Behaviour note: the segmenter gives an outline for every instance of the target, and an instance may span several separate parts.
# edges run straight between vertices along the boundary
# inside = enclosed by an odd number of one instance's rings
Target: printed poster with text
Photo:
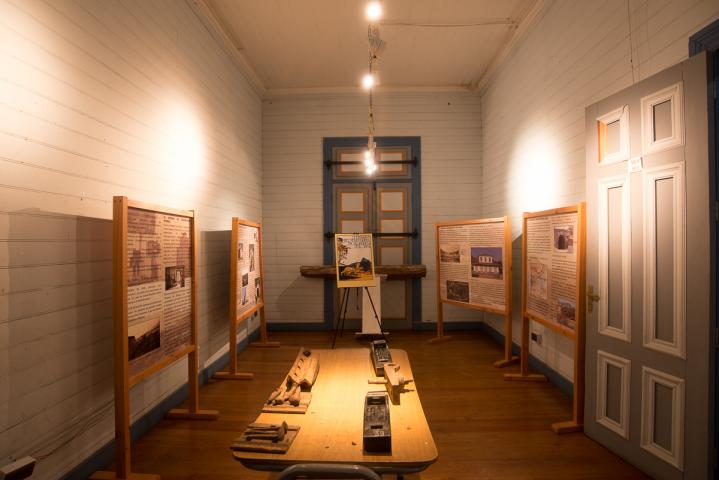
[[[526,248],[527,296],[526,305],[527,313],[550,322],[556,323],[571,330],[576,329],[576,307],[578,232],[578,213],[568,213],[529,218],[526,219]]]
[[[375,286],[374,264],[373,251],[372,234],[335,234],[335,256],[338,288],[345,288],[371,286]]]
[[[192,277],[191,252],[192,238],[190,218],[128,207],[127,245],[128,263],[128,336],[129,370],[131,376],[143,371],[191,343],[191,325]]]
[[[505,226],[503,221],[484,223],[439,226],[438,238],[439,242],[439,278],[441,299],[505,311],[505,265],[504,238]]]
[[[238,318],[256,306],[262,303],[262,299],[260,269],[260,249],[259,228],[240,224],[238,224],[237,240],[236,289],[236,314]]]

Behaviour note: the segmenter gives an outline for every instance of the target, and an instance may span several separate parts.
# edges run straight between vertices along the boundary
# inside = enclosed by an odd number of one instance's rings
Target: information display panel
[[[578,262],[578,254],[582,247],[578,233],[578,210],[569,212],[527,217],[525,221],[526,249],[526,310],[526,316],[544,324],[570,338],[574,338],[576,329]]]
[[[264,305],[261,270],[262,260],[260,225],[238,220],[236,228],[235,256],[236,256],[234,272],[235,284],[235,295],[234,302],[236,310],[235,317],[239,320],[245,318]]]
[[[443,333],[443,304],[450,304],[462,307],[485,311],[505,316],[505,358],[494,363],[499,367],[507,365],[518,358],[511,355],[512,337],[511,307],[512,292],[511,223],[508,217],[473,220],[464,220],[436,223],[438,325],[438,335],[433,341],[448,339]]]
[[[178,352],[186,352],[193,344],[192,338],[193,322],[192,308],[194,280],[191,249],[194,238],[192,230],[192,217],[132,207],[127,207],[127,300],[128,354],[130,381],[131,385],[143,378],[145,372],[169,359],[173,362]]]
[[[188,376],[188,409],[172,409],[165,417],[172,419],[212,420],[218,417],[217,410],[199,410],[197,299],[197,240],[196,217],[194,211],[159,206],[131,200],[123,196],[114,196],[113,201],[113,310],[115,437],[115,471],[98,471],[90,477],[94,479],[129,478],[158,479],[156,475],[135,474],[131,470],[131,448],[129,391],[131,387],[150,375],[187,356]]]
[[[269,342],[268,337],[264,306],[264,299],[262,233],[262,224],[233,217],[232,224],[230,247],[229,346],[230,356],[228,370],[215,373],[214,378],[233,380],[247,380],[253,378],[253,373],[238,372],[237,359],[237,342],[238,324],[258,313],[260,317],[260,340],[250,345],[257,347],[279,347],[279,342]]]
[[[583,427],[584,401],[585,285],[585,251],[586,229],[585,203],[539,212],[523,213],[522,284],[522,343],[519,374],[505,374],[506,380],[546,381],[546,376],[538,374],[529,374],[529,321],[535,321],[574,341],[573,404],[573,415],[570,421],[554,423],[551,428],[558,434],[581,431]]]

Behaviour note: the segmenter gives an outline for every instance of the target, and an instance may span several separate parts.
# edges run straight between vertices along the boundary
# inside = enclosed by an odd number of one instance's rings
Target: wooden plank
[[[506,313],[504,309],[498,309],[491,306],[487,306],[480,304],[468,304],[461,302],[450,300],[441,300],[442,303],[456,306],[472,310],[476,310],[495,314],[500,315],[505,315]]]
[[[134,386],[142,380],[159,371],[188,355],[195,349],[195,345],[188,345],[188,346],[175,352],[172,354],[163,358],[156,363],[144,370],[130,377],[129,382],[129,386]]]
[[[401,280],[413,278],[424,278],[426,275],[426,265],[404,264],[406,265],[377,265],[375,268],[375,274],[380,275],[388,275],[388,280],[396,279]],[[310,266],[304,265],[300,267],[300,274],[305,277],[312,278],[336,278],[336,267],[333,265],[322,265]]]
[[[131,465],[129,419],[130,412],[129,401],[129,389],[131,384],[129,380],[128,349],[128,308],[127,304],[128,286],[127,278],[128,274],[127,226],[128,220],[128,201],[126,197],[113,197],[113,337],[115,357],[114,362],[115,418],[116,437],[115,442],[115,453],[116,473],[119,478],[126,478],[131,472]]]
[[[237,268],[238,254],[237,250],[238,236],[238,219],[233,216],[232,221],[230,251],[230,275],[229,310],[229,372],[217,372],[223,375],[215,375],[216,378],[224,378],[228,379],[235,378],[239,379],[252,378],[252,374],[238,375],[237,368],[237,272]]]
[[[504,264],[505,274],[504,278],[505,296],[504,326],[505,328],[504,351],[504,357],[494,363],[494,367],[501,368],[517,363],[521,357],[512,355],[513,339],[513,291],[512,279],[513,275],[512,264],[512,235],[511,220],[509,216],[501,218],[504,222],[505,235],[504,256],[505,266]]]
[[[192,238],[191,239],[192,290],[191,295],[191,336],[190,343],[196,347],[189,353],[188,360],[188,384],[189,406],[189,412],[196,413],[199,408],[199,384],[198,380],[199,360],[199,353],[197,349],[198,341],[198,290],[199,280],[198,257],[198,245],[199,241],[197,223],[197,218],[192,211],[190,230]]]
[[[551,321],[545,319],[541,317],[528,312],[526,316],[529,320],[534,321],[543,325],[551,330],[572,340],[576,338],[576,331],[569,328]]]
[[[178,209],[170,207],[161,206],[149,203],[133,200],[128,200],[128,207],[161,213],[180,216],[192,218],[194,217],[194,210],[186,210]]]
[[[436,320],[437,336],[429,341],[432,343],[437,343],[450,340],[452,336],[445,337],[444,334],[443,307],[443,302],[441,297],[440,270],[439,238],[440,225],[436,224],[435,227],[435,248],[436,278],[437,278],[436,285],[437,316]]]
[[[254,225],[258,228],[258,262],[260,274],[261,296],[260,301],[262,305],[260,309],[260,342],[253,342],[265,346],[279,346],[279,344],[274,345],[273,343],[268,342],[267,323],[265,314],[264,303],[265,288],[264,285],[264,262],[263,239],[263,234],[262,227],[259,223]]]

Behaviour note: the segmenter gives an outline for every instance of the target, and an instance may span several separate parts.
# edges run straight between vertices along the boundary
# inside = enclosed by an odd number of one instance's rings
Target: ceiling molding
[[[302,88],[277,88],[267,89],[264,96],[265,98],[295,95],[355,95],[359,94],[366,95],[367,91],[361,87],[304,87]],[[390,93],[477,93],[464,86],[459,85],[419,86],[381,86],[373,87],[373,93],[377,94]]]
[[[215,6],[212,0],[186,0],[190,7],[204,19],[208,26],[217,36],[220,44],[239,68],[254,90],[260,97],[264,96],[267,90],[259,76],[244,54],[242,46],[238,39],[234,36],[218,14]]]
[[[470,89],[482,93],[483,91],[498,72],[505,61],[516,47],[524,38],[533,25],[539,20],[540,14],[550,2],[546,0],[536,0],[531,6],[527,8],[522,17],[519,21],[516,29],[507,43],[494,57],[490,62],[487,68],[480,78],[467,87]]]

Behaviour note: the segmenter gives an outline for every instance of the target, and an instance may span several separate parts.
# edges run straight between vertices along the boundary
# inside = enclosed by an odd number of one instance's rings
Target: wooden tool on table
[[[403,374],[399,373],[400,367],[398,364],[390,363],[384,363],[384,372],[385,380],[373,379],[368,380],[368,383],[373,384],[384,384],[391,399],[393,405],[400,405],[400,394],[405,390],[405,386],[414,380],[410,378],[406,378]]]
[[[289,448],[297,435],[300,428],[299,426],[289,425],[284,421],[280,424],[252,423],[247,428],[240,437],[236,438],[231,445],[231,450],[270,453],[285,453]]]
[[[263,412],[287,413],[305,413],[311,400],[311,389],[317,377],[319,369],[319,358],[309,349],[301,348],[288,374],[278,388],[272,392],[262,409]]]

